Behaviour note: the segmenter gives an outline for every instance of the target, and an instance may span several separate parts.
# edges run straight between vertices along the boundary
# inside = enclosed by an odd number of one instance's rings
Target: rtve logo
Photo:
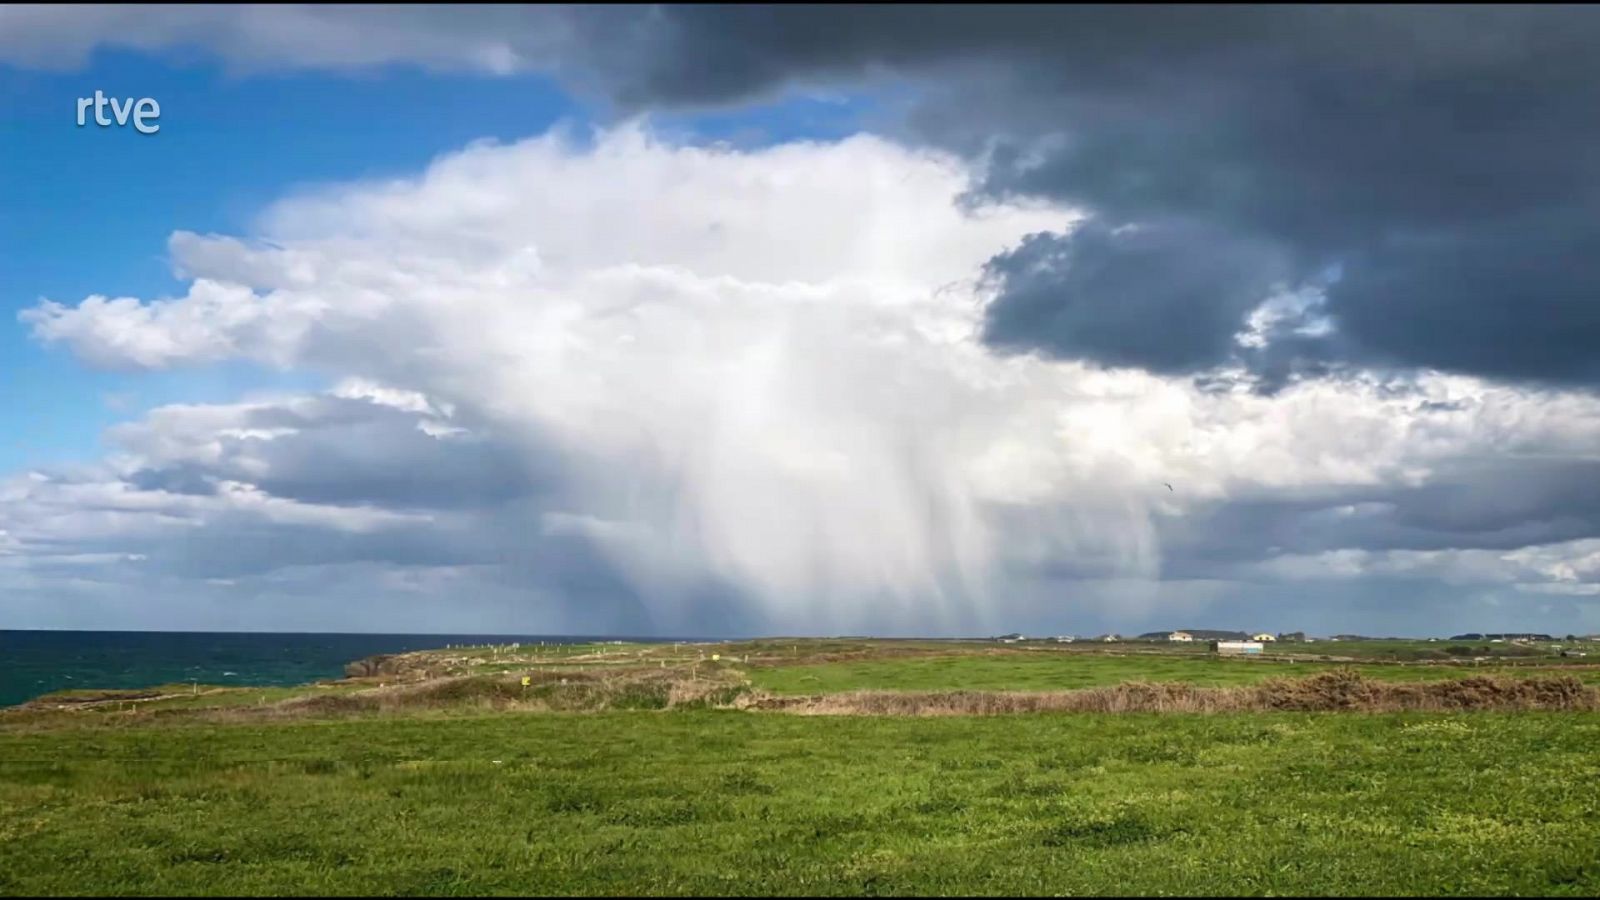
[[[125,103],[115,98],[106,98],[101,90],[96,90],[93,98],[81,97],[77,99],[77,125],[82,128],[86,123],[86,110],[93,106],[95,123],[104,128],[114,123],[119,127],[127,125],[131,113],[134,129],[143,134],[153,134],[159,131],[160,126],[152,121],[160,116],[160,106],[153,98],[127,99]],[[112,118],[106,118],[105,108],[108,104],[111,108]]]

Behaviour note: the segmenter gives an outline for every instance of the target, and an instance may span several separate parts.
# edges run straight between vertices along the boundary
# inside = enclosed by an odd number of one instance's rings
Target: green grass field
[[[722,712],[522,714],[134,728],[78,728],[0,735],[0,891],[10,894],[521,893],[1030,893],[1595,894],[1600,891],[1600,714],[955,717],[940,719],[807,718]]]
[[[801,715],[750,708],[705,709],[703,690],[725,691],[724,699],[853,691],[1064,691],[1136,681],[1181,681],[1225,687],[1327,670],[1333,663],[1219,659],[1191,648],[1101,650],[842,640],[681,646],[461,649],[412,655],[369,677],[297,688],[168,688],[122,694],[77,691],[0,714],[0,894],[832,894],[1548,894],[1597,896],[1600,884],[1600,712],[1038,713],[1019,715]],[[1360,664],[1360,674],[1378,679],[1456,678],[1502,665],[1478,667]],[[1548,658],[1540,673],[1592,675]]]
[[[756,687],[781,694],[829,693],[867,689],[898,690],[992,690],[1047,691],[1107,686],[1129,681],[1182,682],[1212,686],[1249,684],[1273,677],[1297,677],[1339,668],[1341,663],[1310,661],[1289,662],[1259,659],[1222,658],[1196,653],[1153,654],[1116,656],[1075,651],[1043,650],[967,655],[868,659],[751,669],[748,676]],[[1493,664],[1472,667],[1368,664],[1358,667],[1364,676],[1388,680],[1417,680],[1455,678],[1467,674],[1504,674],[1529,670]],[[1586,681],[1600,684],[1600,666],[1566,670]]]

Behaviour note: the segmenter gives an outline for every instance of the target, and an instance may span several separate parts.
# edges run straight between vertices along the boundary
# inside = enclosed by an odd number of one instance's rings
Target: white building
[[[1212,650],[1223,655],[1240,655],[1259,654],[1263,652],[1263,644],[1258,641],[1215,641],[1211,643]]]
[[[1277,640],[1274,634],[1266,633],[1260,633],[1252,636],[1250,640],[1258,642],[1273,642]]]
[[[1175,631],[1168,635],[1168,640],[1172,642],[1193,642],[1193,636],[1187,632]]]

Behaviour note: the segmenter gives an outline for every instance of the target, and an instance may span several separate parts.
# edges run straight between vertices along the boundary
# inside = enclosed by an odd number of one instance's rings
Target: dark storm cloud
[[[1576,384],[1600,385],[1600,223],[1590,207],[1460,227],[1453,231],[1385,242],[1353,256],[1345,278],[1335,286],[1330,299],[1345,330],[1362,338],[1368,351],[1377,361],[1406,363],[1511,380],[1533,378]]]
[[[1600,537],[1600,463],[1582,459],[1504,459],[1471,460],[1417,487],[1377,486],[1322,489],[1314,496],[1299,497],[1284,495],[1240,498],[1197,509],[1189,516],[1161,521],[1165,578],[1238,577],[1239,567],[1284,555],[1312,555],[1353,548],[1370,551],[1513,550],[1518,548]]]
[[[0,61],[69,65],[103,43],[149,49],[206,46],[236,65],[355,66],[406,60],[430,66],[506,72],[543,67],[627,110],[716,106],[769,97],[794,84],[878,88],[914,98],[905,134],[968,155],[983,167],[973,198],[1044,197],[1079,205],[1108,230],[1132,223],[1187,221],[1209,238],[1185,255],[1261,241],[1281,249],[1282,258],[1240,260],[1230,285],[1262,282],[1285,264],[1292,283],[1340,266],[1345,276],[1328,284],[1327,313],[1340,328],[1337,341],[1289,338],[1267,355],[1239,352],[1216,337],[1242,301],[1231,288],[1209,296],[1172,289],[1173,267],[1152,265],[1142,287],[1129,271],[1114,284],[1142,302],[1115,313],[1119,327],[1086,328],[1084,311],[1095,304],[1072,271],[1056,289],[1039,277],[997,295],[990,336],[1010,347],[1034,323],[1049,321],[1030,349],[1171,371],[1241,361],[1273,381],[1343,361],[1366,366],[1438,368],[1510,379],[1594,385],[1600,377],[1593,349],[1600,341],[1600,225],[1591,213],[1600,198],[1600,55],[1600,11],[1583,7],[1171,6],[860,5],[839,7],[666,5],[643,7],[440,8],[320,7],[286,12],[216,9],[18,8],[0,31]],[[1202,332],[1184,346],[1139,346],[1153,328],[1173,319],[1198,322]],[[1080,274],[1103,251],[1108,269],[1127,261],[1114,242],[1084,241],[1072,251]]]
[[[998,347],[1047,350],[1071,356],[1092,357],[1113,365],[1136,366],[1163,373],[1186,372],[1206,368],[1229,353],[1244,316],[1267,296],[1274,282],[1284,274],[1279,256],[1270,246],[1187,224],[1169,223],[1118,232],[1091,221],[1069,235],[1031,234],[1020,246],[991,260],[985,272],[999,290],[986,312],[985,340]]]
[[[1328,288],[1327,311],[1340,328],[1339,354],[1364,365],[1430,367],[1502,378],[1593,384],[1600,375],[1600,220],[1593,216],[1600,181],[1600,71],[1600,10],[1544,7],[872,7],[818,9],[673,7],[576,13],[577,31],[591,39],[579,67],[620,101],[636,107],[728,103],[797,83],[846,83],[883,75],[913,79],[922,98],[909,126],[927,140],[987,160],[980,197],[1041,196],[1081,205],[1103,228],[1083,238],[1042,240],[994,261],[1001,275],[1022,266],[1026,274],[1003,282],[990,317],[989,337],[1000,344],[1168,371],[1224,363],[1236,355],[1221,336],[1239,317],[1243,290],[1286,272],[1301,281],[1337,264],[1344,274]],[[1103,236],[1114,226],[1174,219],[1196,223],[1193,242],[1143,260]],[[1185,289],[1178,283],[1209,251],[1224,260]],[[1258,242],[1281,247],[1284,255],[1235,256],[1238,245]],[[1327,357],[1321,342],[1301,339],[1294,356]],[[1069,267],[1025,268],[1051,254],[1072,258]],[[1172,322],[1186,323],[1194,335],[1152,338]]]

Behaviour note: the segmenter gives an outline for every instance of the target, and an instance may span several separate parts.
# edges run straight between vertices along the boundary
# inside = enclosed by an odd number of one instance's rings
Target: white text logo
[[[77,99],[77,124],[81,127],[86,125],[86,113],[92,106],[94,121],[98,126],[107,127],[112,125],[125,126],[131,116],[134,128],[142,134],[153,134],[159,131],[160,125],[153,122],[160,114],[159,104],[152,98],[129,99],[106,98],[101,90],[96,90],[93,98],[83,97]],[[105,110],[109,105],[112,117],[107,118]]]

